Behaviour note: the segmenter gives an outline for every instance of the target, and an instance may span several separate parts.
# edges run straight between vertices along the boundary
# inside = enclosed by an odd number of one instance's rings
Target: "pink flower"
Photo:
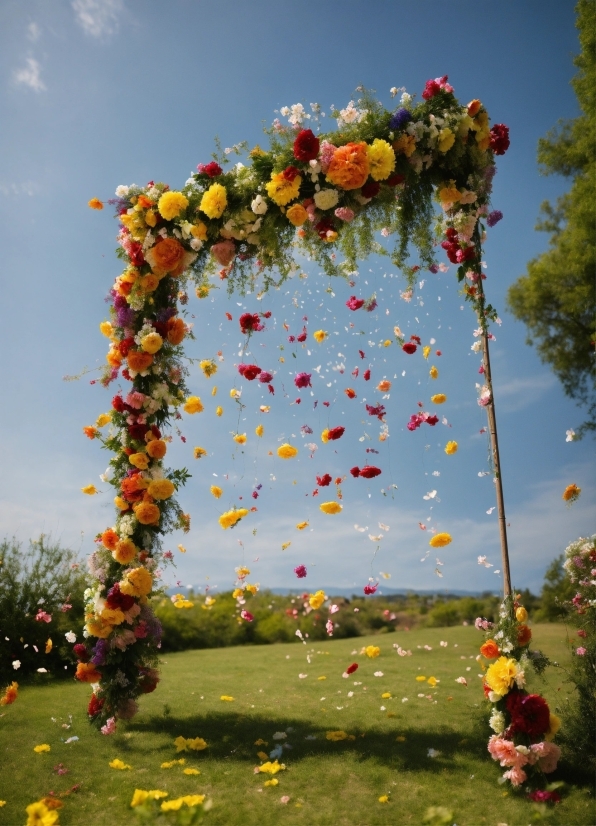
[[[248,622],[252,622],[254,620],[254,616],[249,612],[245,610],[241,610],[241,618]]]
[[[503,778],[509,779],[513,786],[519,786],[525,782],[527,778],[526,773],[519,767],[515,766],[503,774]]]
[[[319,160],[320,161],[322,172],[326,173],[337,148],[337,147],[325,140],[321,142]]]
[[[116,730],[116,722],[115,717],[112,717],[107,720],[105,725],[100,729],[102,734],[109,735],[113,734]]]
[[[302,388],[311,387],[311,373],[302,372],[295,375],[294,382],[297,388]]]
[[[333,636],[334,625],[333,621],[329,619],[328,619],[326,623],[326,631],[329,636]]]
[[[232,262],[236,254],[236,250],[234,242],[230,238],[212,245],[211,250],[211,254],[220,265],[226,267]]]
[[[141,393],[137,391],[133,391],[126,396],[125,403],[132,407],[136,409],[140,409],[143,405],[146,398],[145,394]]]
[[[350,310],[355,311],[362,307],[364,303],[364,299],[360,299],[355,296],[351,296],[346,303],[346,305]]]
[[[289,803],[290,799],[290,796],[286,795],[285,795],[280,798],[280,802],[283,804],[285,804]]]
[[[373,584],[368,584],[364,586],[363,590],[365,595],[370,595],[375,594],[378,588],[379,583],[375,583]]]
[[[583,638],[585,638],[587,635],[586,631],[582,629],[580,629],[577,631],[577,635]]]
[[[307,576],[307,570],[306,566],[302,565],[299,565],[294,568],[294,572],[298,578],[303,578]]]
[[[495,735],[492,735],[489,740],[487,748],[493,759],[499,761],[501,766],[509,766],[524,765],[519,762],[521,754],[517,751],[514,742]],[[528,762],[526,757],[525,762]]]
[[[575,653],[579,656],[583,656],[587,653],[587,649],[584,647],[578,647],[577,649],[576,647]]]
[[[545,741],[530,746],[532,754],[537,757],[539,766],[545,774],[555,771],[559,759],[561,754],[561,750],[556,744]]]
[[[261,371],[257,378],[260,383],[262,383],[267,384],[271,382],[273,378],[273,374],[271,372],[267,371]]]
[[[41,609],[39,609],[35,617],[35,621],[49,623],[52,621],[52,616]]]
[[[347,207],[338,207],[335,211],[335,216],[339,219],[345,222],[350,222],[354,219],[355,215],[354,211]]]

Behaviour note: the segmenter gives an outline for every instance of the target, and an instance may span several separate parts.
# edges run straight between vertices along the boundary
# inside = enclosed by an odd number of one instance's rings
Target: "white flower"
[[[505,727],[505,717],[503,712],[493,709],[491,716],[489,720],[489,724],[492,729],[496,734],[500,734],[504,731]]]
[[[314,195],[314,200],[317,207],[322,210],[327,210],[336,206],[339,200],[339,196],[337,190],[329,188],[327,189],[322,189]]]
[[[571,442],[575,440],[576,435],[574,429],[570,429],[566,431],[566,442]]]
[[[480,351],[482,347],[482,342],[480,341],[475,341],[471,347],[471,350],[476,353]]]
[[[411,103],[412,97],[411,95],[406,92],[403,92],[401,96],[400,101],[401,105],[406,107]]]
[[[189,242],[192,249],[198,252],[200,250],[203,245],[203,241],[197,238],[194,238]]]
[[[489,691],[488,696],[489,701],[493,703],[495,703],[502,699],[501,695],[493,691]]]
[[[120,185],[116,188],[115,192],[116,196],[120,198],[124,198],[128,195],[129,189],[129,187],[125,185]]]
[[[76,634],[72,631],[70,631],[65,634],[66,640],[70,643],[75,643],[76,641]]]
[[[268,209],[268,205],[261,195],[257,194],[251,203],[251,208],[254,213],[258,215],[262,215],[266,213]]]
[[[20,660],[17,659],[12,662],[12,665],[14,670],[18,670],[20,668],[21,664]]]

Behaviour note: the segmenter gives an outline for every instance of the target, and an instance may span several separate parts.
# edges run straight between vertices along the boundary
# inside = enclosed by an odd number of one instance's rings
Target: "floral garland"
[[[555,771],[562,750],[552,741],[560,727],[560,719],[552,712],[542,696],[526,691],[526,673],[530,665],[540,674],[549,663],[541,652],[529,650],[532,633],[526,623],[528,616],[526,609],[512,596],[508,596],[501,604],[498,621],[494,624],[482,618],[476,620],[476,627],[487,632],[488,638],[480,648],[481,657],[495,661],[487,668],[484,680],[484,695],[493,706],[489,723],[494,733],[488,741],[488,751],[506,770],[503,775],[503,782],[508,779],[515,788],[527,782],[530,773],[532,785],[541,785],[544,775]],[[560,800],[555,790],[532,792],[530,796],[539,801]]]
[[[269,131],[270,149],[253,148],[247,165],[239,163],[226,171],[229,153],[243,151],[245,144],[218,153],[176,192],[162,182],[118,187],[113,201],[120,224],[118,255],[125,263],[110,292],[110,319],[99,326],[110,342],[102,385],[107,386],[119,376],[132,385],[128,392],[114,395],[111,410],[83,431],[114,454],[103,480],[115,487],[116,522],[97,536],[97,548],[90,558],[91,585],[86,592],[86,642],[75,645],[78,679],[93,685],[88,717],[106,734],[114,731],[117,718],[128,719],[136,713],[138,696],[154,690],[158,682],[157,661],[161,629],[149,602],[157,592],[161,568],[172,556],[161,551],[161,536],[175,528],[189,529],[190,521],[173,496],[188,477],[187,471],[163,467],[170,437],[163,434],[173,419],[203,410],[199,397],[189,395],[181,344],[192,333],[184,320],[188,281],[194,280],[198,299],[209,296],[211,274],[227,280],[229,290],[276,286],[298,269],[294,259],[298,252],[319,264],[327,274],[349,277],[361,259],[372,253],[387,254],[375,235],[398,237],[391,260],[405,272],[411,291],[420,265],[407,266],[408,243],[417,247],[421,263],[435,274],[439,268],[433,257],[433,196],[444,209],[436,230],[450,261],[459,264],[457,276],[484,329],[496,313],[484,300],[481,245],[486,225],[492,226],[503,216],[488,210],[496,157],[509,147],[508,128],[501,123],[490,128],[488,114],[478,99],[462,107],[445,77],[428,81],[418,104],[404,91],[398,108],[390,112],[365,91],[360,101],[332,114],[338,122],[338,132],[317,135],[302,124],[311,118],[300,104],[280,110],[288,125],[276,120]],[[232,527],[249,512],[246,508],[229,511],[219,519],[223,529]],[[241,329],[247,336],[263,327],[260,316],[246,314]],[[200,366],[209,376],[218,369],[212,362]],[[92,198],[88,206],[102,210],[103,202]],[[412,352],[413,342],[403,342],[395,333],[406,352]],[[320,107],[313,104],[313,119],[318,122]]]

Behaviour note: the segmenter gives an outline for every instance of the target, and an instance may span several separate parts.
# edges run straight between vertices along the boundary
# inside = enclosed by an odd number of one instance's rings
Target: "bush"
[[[548,567],[544,577],[544,583],[540,596],[539,608],[534,614],[533,619],[537,622],[554,622],[566,619],[568,612],[565,604],[574,596],[573,584],[566,575],[564,567],[565,556],[561,553]]]
[[[1,540],[0,545],[0,683],[4,683],[36,673],[39,668],[46,668],[51,674],[58,676],[73,670],[72,645],[65,640],[65,633],[72,630],[80,639],[83,628],[85,578],[75,552],[64,548],[42,534],[37,540],[31,540],[26,551],[15,538]],[[21,664],[17,670],[13,668],[12,663],[18,660]]]

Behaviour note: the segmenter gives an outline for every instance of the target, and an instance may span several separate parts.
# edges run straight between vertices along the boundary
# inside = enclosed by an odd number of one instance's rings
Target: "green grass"
[[[532,803],[497,782],[501,771],[487,753],[488,724],[475,658],[482,636],[470,626],[425,630],[303,645],[293,644],[194,651],[165,656],[159,690],[142,699],[141,712],[132,722],[119,724],[118,734],[107,738],[90,727],[85,716],[89,687],[60,681],[41,687],[22,687],[16,704],[3,708],[0,723],[0,798],[8,802],[0,811],[0,824],[24,824],[24,806],[52,791],[59,794],[80,783],[80,790],[64,798],[59,823],[114,826],[131,823],[130,799],[135,788],[163,789],[173,796],[206,792],[214,803],[204,822],[211,824],[370,826],[392,824],[420,824],[429,805],[444,805],[453,811],[457,826],[497,825],[524,826],[538,815]],[[571,783],[562,803],[548,813],[544,823],[587,826],[596,822],[592,790],[577,784],[563,764],[554,777]],[[278,774],[279,786],[263,787],[267,776],[254,774],[260,748],[269,752],[275,745],[274,732],[287,732],[283,759],[288,769]],[[565,659],[564,626],[545,625],[534,628],[534,642],[554,659]],[[546,696],[553,708],[567,689],[558,670],[550,669],[545,682],[533,676],[531,685]],[[205,738],[209,749],[177,756],[172,741],[178,736]],[[187,767],[199,768],[200,776],[185,776],[180,766],[164,771],[159,764],[185,755]],[[353,652],[370,643],[381,646],[381,656],[372,660]],[[342,729],[356,738],[333,743],[325,738],[326,731]],[[132,771],[116,771],[107,766],[116,756],[132,766]],[[361,668],[347,680],[340,676],[347,666],[358,659]],[[398,657],[391,646],[396,642],[412,650],[412,657]],[[421,675],[440,680],[435,690],[414,678]],[[50,754],[35,754],[32,747],[45,742],[51,746]],[[61,762],[69,773],[59,777],[52,769]],[[454,681],[459,675],[468,678],[468,689]],[[382,794],[390,794],[389,804],[377,802]],[[221,702],[222,694],[234,696],[234,702]],[[63,743],[72,734],[81,739],[70,744]],[[440,756],[428,757],[428,748],[440,751]],[[258,738],[268,742],[267,748],[254,745]],[[290,797],[289,804],[280,803],[282,794]],[[390,692],[393,698],[382,700],[381,693]]]

